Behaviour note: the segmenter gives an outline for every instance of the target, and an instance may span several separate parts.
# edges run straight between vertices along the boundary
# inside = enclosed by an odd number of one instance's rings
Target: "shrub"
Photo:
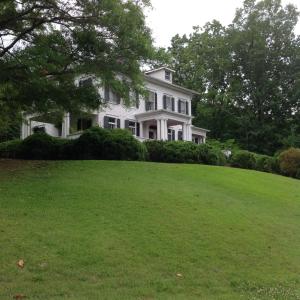
[[[279,164],[280,170],[283,174],[292,177],[297,177],[299,173],[300,165],[300,149],[296,148],[291,148],[287,150],[282,152],[279,156],[278,161],[279,159]]]
[[[104,138],[103,143],[103,159],[114,160],[145,160],[147,156],[147,150],[145,146],[134,137],[132,135],[128,130],[120,129],[108,130],[109,134]]]
[[[245,150],[241,150],[233,153],[233,154],[230,161],[231,162],[231,166],[240,168],[249,169],[254,169],[255,167],[256,160],[255,159],[255,154]]]
[[[19,157],[24,159],[41,160],[41,159],[46,160],[60,159],[60,149],[62,145],[63,141],[57,138],[52,137],[44,133],[36,133],[26,138],[26,139],[21,142],[19,149],[19,154],[18,152]]]
[[[203,144],[197,145],[191,142],[175,141],[146,141],[145,144],[148,150],[149,156],[150,161],[160,162],[179,163],[200,163],[216,165],[221,165],[225,164],[225,157],[221,151],[213,148],[211,146]]]
[[[223,152],[219,149],[213,147],[206,144],[201,144],[199,145],[198,146],[199,158],[199,162],[202,163],[210,165],[225,165],[226,163],[226,158]]]
[[[13,159],[18,157],[19,153],[20,143],[21,145],[21,140],[13,140],[9,141],[0,143],[0,158],[9,158]]]
[[[277,159],[274,157],[263,155],[256,154],[255,157],[255,169],[259,171],[267,172],[272,173],[277,173],[278,171],[277,163]]]
[[[77,159],[104,159],[104,142],[105,138],[109,135],[109,131],[98,127],[93,127],[93,128],[86,130],[78,139],[74,140],[68,145],[67,144],[64,150],[64,153],[67,157]]]
[[[115,160],[146,160],[147,152],[145,146],[133,137],[131,133],[127,130],[119,129],[110,130],[94,127],[84,132],[78,139],[73,141],[73,146],[68,145],[64,152],[71,157],[75,159],[92,159]],[[74,153],[69,153],[71,149]]]

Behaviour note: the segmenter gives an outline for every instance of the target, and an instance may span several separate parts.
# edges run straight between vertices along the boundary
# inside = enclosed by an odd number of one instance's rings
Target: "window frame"
[[[180,107],[180,112],[181,114],[185,114],[186,115],[187,113],[186,106],[188,102],[189,101],[181,98],[178,99],[180,100],[178,100],[180,104],[181,105],[182,105],[183,105],[184,109],[185,110],[182,110],[182,106],[181,106]]]
[[[112,129],[116,129],[117,127],[117,118],[111,117],[108,116],[108,121],[107,123],[109,127],[107,128]],[[114,122],[109,121],[112,119],[114,119]]]
[[[152,90],[148,90],[147,92],[150,93],[147,96],[145,103],[145,110],[148,111],[154,111],[155,109],[156,93],[156,92]],[[151,99],[150,100],[150,95],[152,95]],[[149,106],[150,104],[150,108],[149,110]]]
[[[171,72],[167,70],[165,70],[165,80],[170,81],[171,81]]]

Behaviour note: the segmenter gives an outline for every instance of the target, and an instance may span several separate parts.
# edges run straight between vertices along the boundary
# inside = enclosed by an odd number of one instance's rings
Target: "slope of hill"
[[[300,299],[300,181],[284,177],[252,171],[212,166],[98,161],[71,161],[31,164],[24,169],[0,167],[0,299],[11,299],[17,294],[24,295],[30,299]],[[24,268],[18,267],[16,263],[20,258],[26,262]]]

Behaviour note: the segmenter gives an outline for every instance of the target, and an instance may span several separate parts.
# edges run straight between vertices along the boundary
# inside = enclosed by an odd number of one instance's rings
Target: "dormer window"
[[[166,80],[170,81],[171,79],[171,72],[167,70],[165,72],[165,80]]]

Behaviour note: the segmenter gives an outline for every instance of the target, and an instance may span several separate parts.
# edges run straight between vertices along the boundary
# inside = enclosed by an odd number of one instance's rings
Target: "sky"
[[[171,38],[177,34],[177,33],[181,35],[191,33],[193,30],[193,26],[202,26],[206,23],[215,19],[219,21],[224,25],[230,24],[234,17],[236,8],[242,7],[243,0],[151,0],[153,8],[152,10],[146,12],[148,26],[152,29],[153,37],[155,41],[155,45],[161,47],[166,47],[170,46]],[[282,0],[282,4],[285,5],[289,3],[292,3],[300,9],[300,0]],[[300,23],[299,21],[295,32],[300,35]]]

